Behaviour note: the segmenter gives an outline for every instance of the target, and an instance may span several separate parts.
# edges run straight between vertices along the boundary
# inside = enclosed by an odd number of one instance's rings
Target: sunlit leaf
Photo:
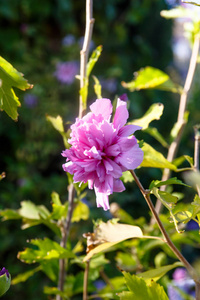
[[[51,197],[53,205],[54,204],[58,205],[62,205],[59,194],[55,192],[52,192]]]
[[[175,262],[174,264],[170,265],[164,266],[157,268],[141,273],[140,272],[137,276],[142,278],[144,279],[146,283],[150,284],[152,279],[155,281],[159,280],[162,277],[169,271],[173,269],[178,267],[182,267],[184,265],[180,262]]]
[[[153,121],[154,120],[159,120],[163,112],[164,106],[162,103],[156,103],[152,105],[151,106],[148,110],[144,115],[142,118],[134,120],[128,123],[131,124],[137,125],[142,127],[142,130],[146,129],[148,127],[149,123]]]
[[[170,185],[174,184],[183,185],[189,187],[189,186],[185,184],[180,180],[175,177],[174,177],[172,178],[171,178],[165,181],[153,180],[150,185],[149,187],[150,191],[153,187],[157,187],[157,188],[164,185]]]
[[[143,143],[143,145],[142,149],[144,153],[144,157],[143,161],[140,166],[142,167],[146,167],[161,168],[168,168],[168,169],[176,171],[176,166],[169,162],[161,153],[157,151],[147,143]]]
[[[133,298],[131,299],[144,300],[169,300],[162,286],[161,286],[152,280],[150,284],[151,285],[147,285],[144,279],[137,277],[139,276],[133,275],[128,274],[130,273],[123,272],[125,279],[127,285],[130,292],[131,291],[133,294]]]
[[[97,97],[97,99],[101,99],[102,98],[101,91],[101,85],[97,77],[93,75],[94,82],[95,82],[94,86],[94,90]]]
[[[58,278],[59,270],[59,264],[58,260],[53,259],[51,260],[45,260],[41,262],[40,263],[41,268],[44,273],[54,282],[57,282]]]
[[[120,298],[120,300],[133,300],[134,298],[134,294],[132,292],[128,291],[123,291],[123,292],[118,294],[118,295]]]
[[[124,183],[131,182],[135,181],[134,180],[134,179],[130,172],[128,171],[124,171],[126,172],[123,172],[121,179]]]
[[[178,93],[182,92],[182,87],[179,86],[172,82],[168,75],[162,71],[158,69],[151,67],[147,67],[140,69],[138,72],[134,73],[135,77],[134,77],[133,81],[127,83],[123,82],[122,81],[122,86],[129,89],[131,91],[139,90],[144,89],[156,89],[174,92]]]
[[[88,78],[94,66],[98,60],[100,55],[101,55],[102,49],[103,49],[101,45],[97,47],[93,52],[91,56],[87,65],[87,75],[86,75]]]
[[[157,128],[149,127],[145,129],[145,133],[146,132],[157,140],[163,147],[168,148],[169,145],[168,144],[165,140],[163,136],[158,132]]]
[[[125,224],[135,225],[135,221],[131,215],[129,214],[118,205],[117,203],[113,202],[112,202],[110,206],[110,212],[114,217],[119,219],[122,222],[127,223]]]
[[[9,273],[9,278],[6,273],[0,276],[0,297],[5,294],[10,287],[11,281],[11,276]]]
[[[200,172],[190,171],[186,172],[185,171],[184,175],[183,175],[186,182],[191,185],[196,189],[196,188],[200,189]]]
[[[62,133],[64,132],[64,129],[62,117],[58,115],[57,117],[54,117],[47,115],[46,118],[53,126],[56,130]]]
[[[15,87],[21,90],[31,89],[33,86],[32,84],[31,86],[23,76],[23,74],[18,72],[13,66],[0,56],[0,109],[5,111],[13,120],[17,121],[18,117],[17,107],[21,106],[20,102],[13,89],[13,87]]]
[[[25,282],[27,280],[37,272],[42,270],[41,266],[39,266],[35,268],[23,273],[19,274],[13,279],[12,278],[12,283],[11,281],[12,285],[13,285],[17,284],[21,282]]]
[[[78,201],[73,211],[72,217],[71,221],[74,222],[79,222],[81,220],[87,220],[89,217],[89,208],[86,204],[81,201]]]
[[[43,240],[39,239],[33,240],[30,241],[30,244],[36,246],[37,248],[38,249],[28,248],[27,248],[23,251],[18,253],[18,258],[22,261],[28,264],[42,261],[47,260],[66,258],[72,258],[76,256],[70,251],[60,246],[58,243],[47,238]]]
[[[3,221],[15,219],[21,219],[21,217],[17,211],[9,209],[5,209],[7,210],[1,210],[0,212],[0,216],[3,217]]]
[[[178,6],[178,7],[168,10],[164,10],[160,12],[161,16],[167,19],[182,18],[188,17],[192,16],[193,12],[192,10],[187,9],[182,6]]]
[[[46,218],[50,215],[50,213],[46,207],[42,205],[36,206],[33,202],[29,201],[22,201],[21,203],[21,207],[18,211],[20,215],[21,216],[25,218],[39,220],[41,217]]]

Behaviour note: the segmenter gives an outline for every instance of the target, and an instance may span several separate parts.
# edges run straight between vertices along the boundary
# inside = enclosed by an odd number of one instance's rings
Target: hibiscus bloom
[[[66,162],[63,166],[64,171],[74,174],[73,179],[75,183],[80,182],[88,183],[88,187],[95,190],[96,196],[97,207],[101,207],[105,210],[109,210],[109,203],[108,196],[115,192],[121,192],[125,190],[123,183],[120,179],[124,171],[137,168],[141,163],[143,159],[143,153],[138,144],[136,139],[132,134],[137,130],[142,128],[136,125],[125,125],[129,116],[125,101],[118,100],[113,122],[111,122],[112,106],[110,99],[102,99],[97,99],[90,107],[91,111],[81,119],[77,118],[75,123],[71,127],[71,133],[69,143],[72,147],[63,151],[62,156],[67,157]]]

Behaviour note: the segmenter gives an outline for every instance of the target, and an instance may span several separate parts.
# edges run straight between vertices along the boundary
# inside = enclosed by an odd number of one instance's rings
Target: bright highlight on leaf
[[[0,78],[1,82],[0,87],[0,109],[5,111],[13,120],[17,121],[18,117],[17,107],[21,106],[20,102],[13,89],[13,87],[15,87],[19,89],[24,91],[33,87],[33,85],[30,85],[27,81],[23,76],[23,74],[18,72],[13,66],[0,56]]]
[[[131,82],[125,83],[127,82],[122,82],[122,86],[125,88],[129,89],[131,91],[137,91],[143,89],[157,89],[166,91],[170,91],[176,93],[181,93],[182,91],[182,87],[177,85],[178,84],[173,83],[169,76],[167,74],[160,70],[152,67],[145,67],[134,73],[135,77],[134,78]]]
[[[144,115],[142,118],[134,120],[128,123],[128,124],[132,124],[141,126],[143,130],[147,128],[148,128],[149,124],[150,123],[154,120],[159,120],[161,116],[163,113],[164,105],[161,103],[156,103],[152,105],[151,106],[148,110]]]

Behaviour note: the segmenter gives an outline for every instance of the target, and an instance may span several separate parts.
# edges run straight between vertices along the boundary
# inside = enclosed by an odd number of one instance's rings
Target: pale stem
[[[186,109],[188,95],[193,79],[197,62],[199,50],[200,40],[200,35],[196,34],[193,47],[188,71],[183,91],[180,98],[179,108],[177,122],[180,126],[179,128],[180,128],[176,138],[174,140],[169,147],[168,151],[167,160],[170,162],[172,162],[177,152],[186,122],[185,121],[184,116]],[[168,180],[170,176],[171,172],[172,171],[168,169],[164,169],[162,179],[160,180],[164,181]],[[162,208],[162,204],[158,199],[155,206],[155,208],[158,215]],[[160,189],[165,192],[166,186],[162,186]],[[151,220],[151,224],[155,222],[153,218]]]
[[[195,171],[199,172],[199,149],[200,139],[200,135],[199,128],[200,130],[200,125],[196,125],[198,126],[194,126],[195,135],[194,150],[194,167]],[[200,197],[200,189],[198,184],[197,186],[196,186],[199,197]]]
[[[94,21],[93,16],[93,0],[86,0],[86,24],[84,40],[82,49],[80,53],[80,89],[84,88],[85,82],[87,69],[87,65],[89,52],[89,48],[91,40],[93,28]],[[79,106],[79,119],[80,117],[81,119],[85,112],[85,106],[84,108],[83,98],[81,94],[80,93]]]
[[[83,290],[83,300],[87,300],[88,298],[88,287],[87,289],[88,285],[88,279],[89,269],[89,265],[90,261],[88,260],[86,263],[85,272],[84,270],[84,275]]]
[[[149,207],[152,213],[153,217],[154,217],[163,236],[165,241],[170,248],[176,256],[184,265],[191,277],[195,282],[198,287],[200,283],[200,281],[197,274],[195,270],[180,252],[176,247],[171,240],[162,223],[155,209],[150,197],[149,192],[148,190],[145,190],[135,173],[134,171],[130,170],[131,173],[136,183],[139,188]],[[195,298],[199,300],[200,298]]]
[[[73,210],[74,195],[75,191],[73,184],[70,184],[68,187],[68,211],[66,219],[64,222],[62,229],[61,228],[62,237],[60,245],[64,248],[66,248],[66,245],[69,234],[69,232],[71,221]],[[65,272],[65,259],[60,259],[59,262],[59,274],[58,289],[63,292],[64,288]],[[62,300],[62,296],[58,295],[56,296],[56,300]]]

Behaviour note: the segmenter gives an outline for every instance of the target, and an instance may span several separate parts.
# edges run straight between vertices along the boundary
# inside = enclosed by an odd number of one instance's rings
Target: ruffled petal
[[[123,183],[120,179],[114,179],[113,184],[113,192],[123,192],[125,189],[125,187]]]
[[[136,131],[142,129],[142,127],[137,125],[126,125],[119,129],[118,135],[122,137],[126,137],[132,134]]]
[[[135,146],[128,151],[126,152],[124,152],[117,157],[115,158],[115,162],[120,164],[126,168],[128,170],[132,169],[132,170],[136,168],[142,163],[143,159],[143,151],[140,149],[138,144],[135,145]]]
[[[118,98],[117,102],[117,106],[113,122],[114,127],[117,129],[121,128],[122,127],[125,125],[129,116],[127,108],[126,102],[123,101]]]
[[[111,114],[112,114],[112,105],[110,100],[105,98],[101,98],[103,99],[98,99],[91,105],[90,106],[90,110],[96,115],[101,115],[107,120],[109,119]]]

